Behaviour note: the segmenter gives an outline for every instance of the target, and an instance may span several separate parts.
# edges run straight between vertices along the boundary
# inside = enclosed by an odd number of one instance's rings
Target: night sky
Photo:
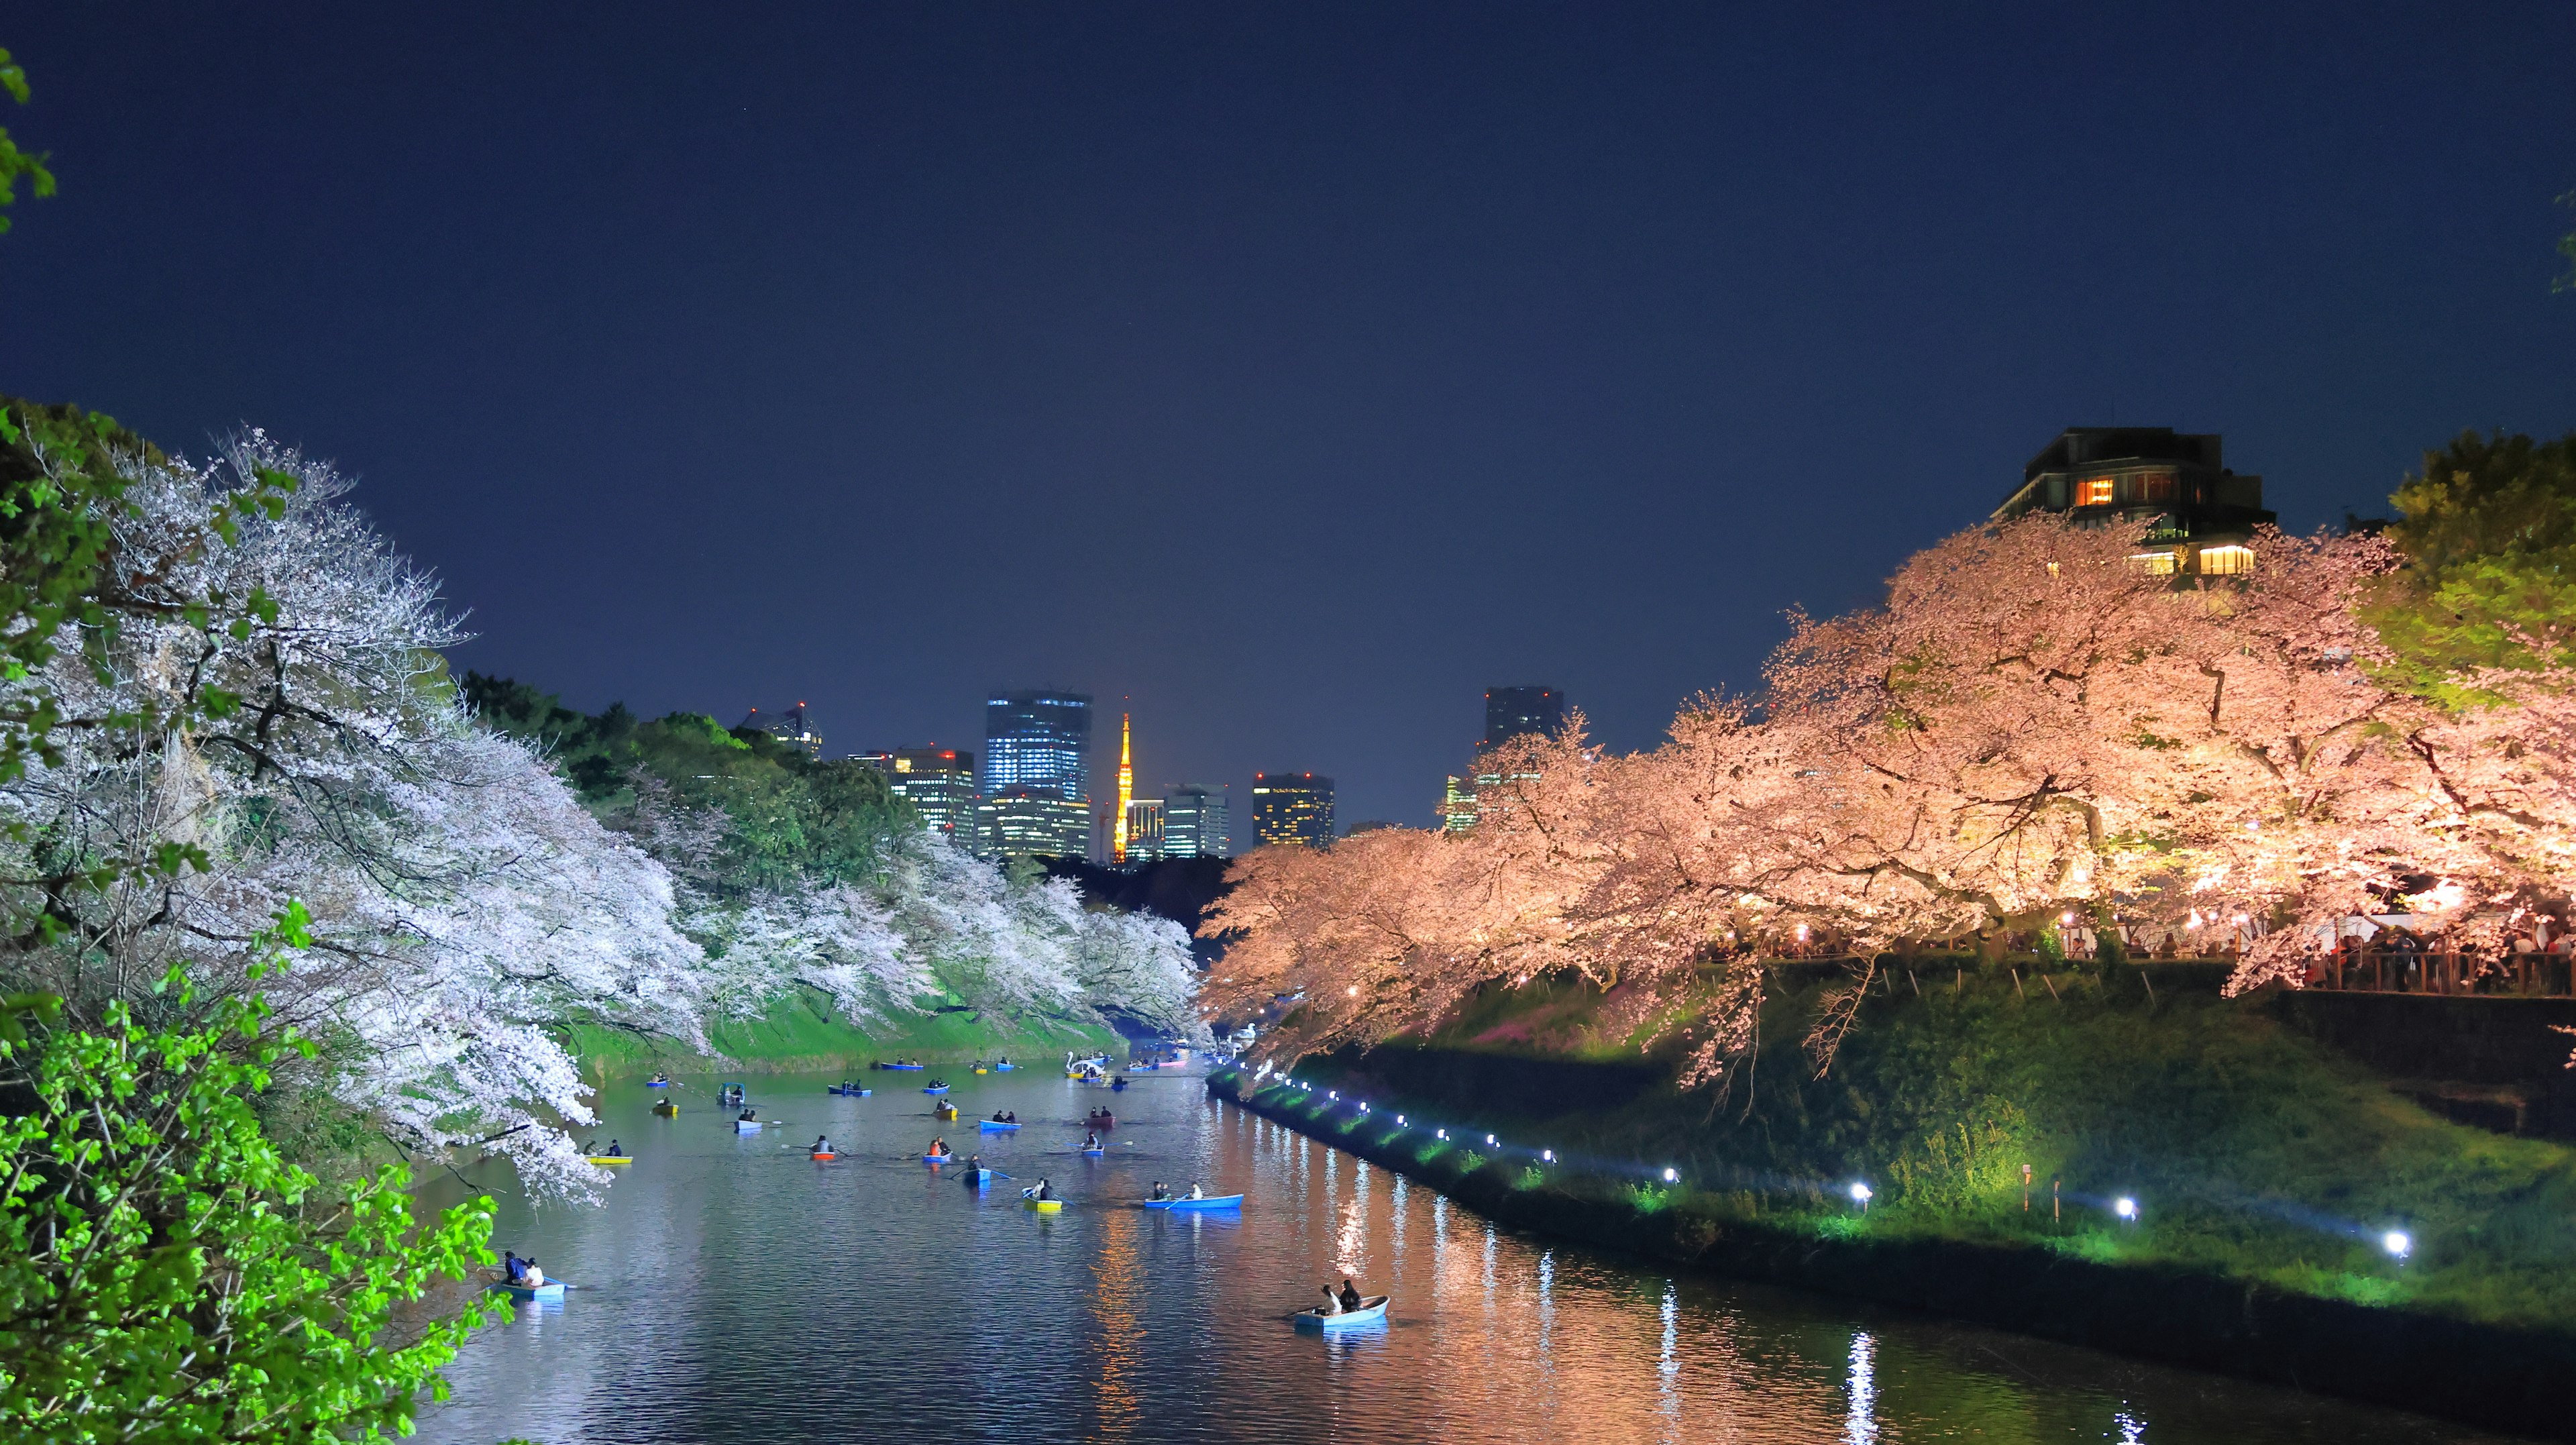
[[[64,2],[0,12],[37,97],[0,118],[62,183],[0,239],[0,391],[99,407],[176,449],[257,424],[361,475],[360,501],[471,617],[456,664],[533,680],[579,705],[741,714],[807,700],[831,751],[934,742],[978,747],[987,688],[1064,685],[1136,714],[1141,792],[1183,779],[1247,784],[1258,767],[1335,774],[1343,819],[1422,823],[1480,730],[1485,685],[1553,683],[1618,747],[1650,746],[1686,695],[1752,684],[1788,609],[1859,605],[1904,555],[1984,516],[2059,428],[2115,422],[2214,431],[2294,527],[2373,510],[2423,450],[2463,428],[2576,429],[2576,296],[2549,294],[2576,180],[2576,6],[2169,6],[1853,7],[1285,5],[589,6],[163,6]]]

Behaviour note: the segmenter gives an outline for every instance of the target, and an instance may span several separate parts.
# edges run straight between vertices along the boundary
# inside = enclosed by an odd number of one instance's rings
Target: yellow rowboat
[[[1063,1207],[1063,1201],[1055,1199],[1041,1200],[1032,1198],[1023,1200],[1024,1208],[1030,1211],[1042,1214],[1051,1214],[1060,1213]]]
[[[977,1067],[971,1071],[977,1075],[984,1075],[988,1073],[987,1069],[981,1067]]]
[[[632,1164],[633,1156],[615,1155],[617,1156],[587,1156],[588,1162],[594,1165],[603,1166]]]
[[[946,1121],[953,1121],[958,1118],[958,1111],[954,1105],[942,1104],[934,1109],[934,1117]]]
[[[668,1118],[676,1118],[680,1110],[675,1103],[666,1100],[656,1104],[652,1112],[658,1116]]]

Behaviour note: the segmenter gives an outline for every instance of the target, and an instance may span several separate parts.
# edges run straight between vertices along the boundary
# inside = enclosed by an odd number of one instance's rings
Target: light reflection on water
[[[866,1100],[823,1097],[821,1079],[773,1081],[754,1091],[765,1115],[843,1141],[843,1160],[819,1166],[774,1138],[733,1136],[696,1088],[676,1121],[648,1117],[657,1090],[612,1089],[601,1129],[636,1141],[637,1160],[600,1210],[503,1206],[499,1237],[581,1288],[485,1331],[450,1371],[456,1397],[422,1413],[422,1439],[444,1445],[522,1435],[546,1442],[756,1442],[819,1440],[1579,1440],[1889,1445],[1942,1439],[2280,1442],[2319,1439],[2382,1445],[2489,1438],[2416,1419],[1816,1297],[1684,1277],[1503,1231],[1439,1196],[1268,1121],[1206,1099],[1197,1078],[1162,1074],[1119,1094],[1111,1155],[1087,1161],[1073,1152],[1097,1092],[1062,1080],[980,1078],[957,1085],[971,1112],[1014,1107],[1030,1127],[977,1140],[988,1164],[1015,1177],[978,1192],[916,1162],[932,1128],[924,1099],[898,1087]],[[1320,1337],[1291,1331],[1286,1316],[1345,1275],[1396,1300],[1388,1322]],[[1148,1212],[1122,1207],[1156,1180],[1251,1195],[1241,1215]],[[1027,1214],[1017,1189],[1048,1177],[1073,1201],[1059,1217]]]

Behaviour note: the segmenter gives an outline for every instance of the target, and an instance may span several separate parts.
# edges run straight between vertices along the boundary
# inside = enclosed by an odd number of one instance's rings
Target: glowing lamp
[[[1873,1190],[1864,1182],[1855,1182],[1849,1186],[1849,1195],[1856,1203],[1860,1203],[1865,1207],[1873,1197]]]
[[[1555,1162],[1552,1150],[1542,1150],[1542,1161],[1550,1163]]]
[[[1399,1126],[1405,1126],[1407,1123],[1406,1116],[1400,1113],[1397,1117],[1397,1122]]]
[[[2381,1242],[2383,1249],[2393,1257],[2403,1260],[2411,1253],[2412,1243],[2411,1237],[2404,1231],[2392,1230],[2383,1235]]]
[[[1346,987],[1346,996],[1356,998],[1360,992],[1356,985]]]
[[[2139,1216],[2139,1206],[2133,1198],[2122,1197],[2114,1201],[2114,1213],[2121,1219],[2134,1222]]]
[[[1337,1091],[1328,1091],[1328,1099],[1333,1100],[1338,1100],[1338,1095]]]
[[[1447,1140],[1445,1129],[1439,1129],[1435,1131],[1435,1137],[1440,1140]]]
[[[1485,1136],[1485,1141],[1488,1146],[1493,1146],[1497,1143],[1495,1135],[1489,1134]]]
[[[1360,1112],[1365,1113],[1369,1111],[1369,1105],[1365,1102],[1360,1102],[1357,1106]]]
[[[1674,1183],[1678,1181],[1678,1172],[1676,1168],[1668,1167],[1662,1171],[1662,1176],[1665,1182]]]

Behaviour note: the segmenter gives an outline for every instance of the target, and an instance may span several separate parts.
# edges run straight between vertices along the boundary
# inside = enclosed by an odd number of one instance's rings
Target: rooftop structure
[[[2222,464],[2219,434],[2182,434],[2163,427],[2069,428],[2027,464],[2023,483],[1992,512],[1999,522],[2039,511],[2063,514],[2079,527],[2135,527],[2140,545],[2134,561],[2148,571],[2186,575],[2228,575],[2252,570],[2253,554],[2249,544],[2255,528],[2275,521],[2275,514],[2262,507],[2262,478],[2234,473]]]

